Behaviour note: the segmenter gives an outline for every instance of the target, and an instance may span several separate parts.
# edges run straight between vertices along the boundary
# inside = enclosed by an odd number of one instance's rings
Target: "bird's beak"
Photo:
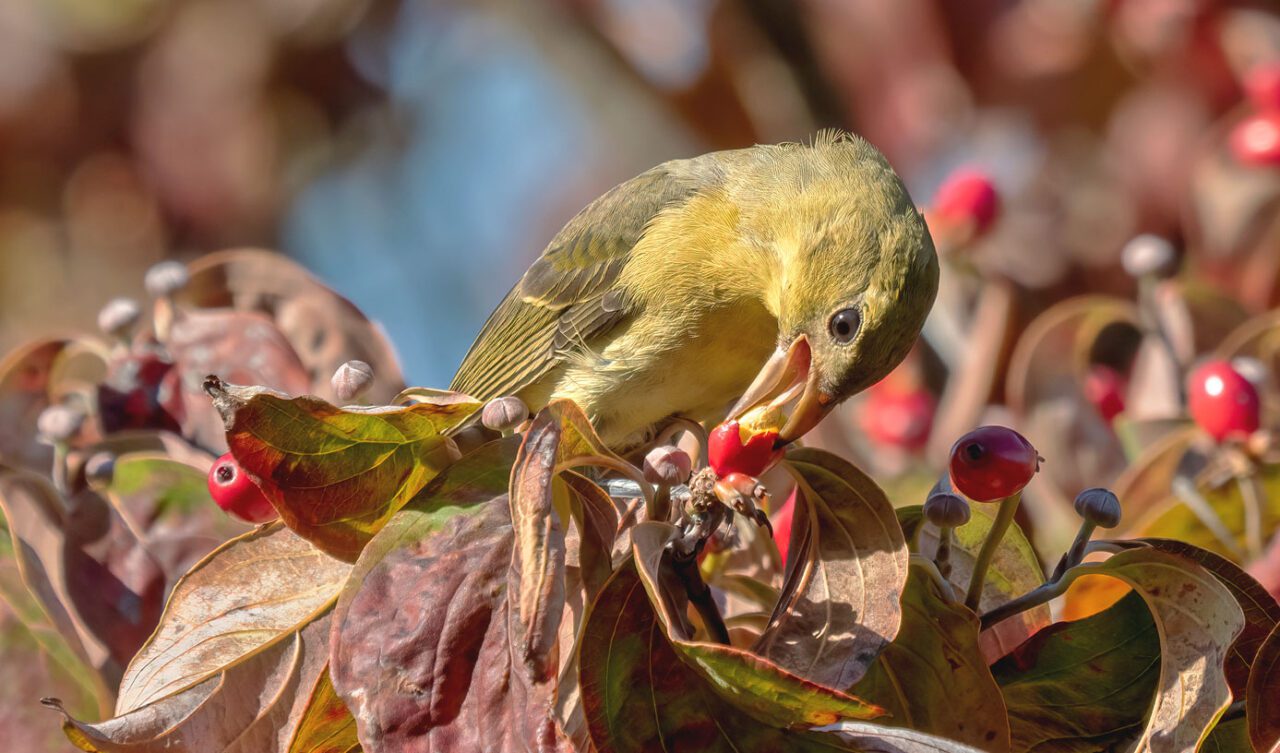
[[[794,403],[778,436],[777,445],[781,447],[801,437],[819,423],[835,404],[835,400],[819,388],[816,370],[812,366],[811,348],[805,335],[800,335],[785,349],[779,348],[765,364],[753,382],[731,410],[728,419],[737,419],[752,409],[762,405],[778,408]]]

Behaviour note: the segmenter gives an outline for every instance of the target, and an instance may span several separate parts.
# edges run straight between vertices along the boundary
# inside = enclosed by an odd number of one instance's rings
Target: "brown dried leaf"
[[[176,584],[156,632],[131,661],[120,687],[116,715],[129,714],[195,685],[241,662],[246,657],[297,640],[297,634],[329,610],[351,567],[328,556],[277,523],[254,530],[219,547]]]
[[[1245,695],[1249,737],[1256,751],[1273,751],[1280,743],[1280,703],[1276,703],[1280,696],[1280,626],[1276,626],[1262,644],[1257,652]]]
[[[787,453],[787,465],[797,481],[797,501],[790,545],[790,563],[779,602],[755,650],[784,668],[821,685],[838,688],[851,687],[900,628],[901,613],[900,599],[907,577],[908,549],[891,504],[872,480],[850,464],[824,451],[803,447]]]

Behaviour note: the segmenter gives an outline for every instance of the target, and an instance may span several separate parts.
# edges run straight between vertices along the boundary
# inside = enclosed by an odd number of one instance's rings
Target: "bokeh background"
[[[851,128],[883,149],[923,205],[952,167],[975,162],[993,174],[1009,206],[999,232],[987,242],[1007,274],[1046,303],[1078,288],[1113,289],[1133,284],[1116,271],[1120,246],[1136,233],[1151,230],[1183,243],[1195,157],[1239,105],[1241,72],[1277,52],[1280,25],[1269,4],[1179,0],[488,0],[480,3],[433,0],[6,0],[0,4],[0,352],[37,334],[90,327],[99,305],[111,295],[141,295],[142,270],[156,261],[238,246],[269,246],[295,257],[387,327],[411,383],[444,386],[489,309],[565,219],[602,190],[662,160],[759,142],[808,139],[820,126]]]

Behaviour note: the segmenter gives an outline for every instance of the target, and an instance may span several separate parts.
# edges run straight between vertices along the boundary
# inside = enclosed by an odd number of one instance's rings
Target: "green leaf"
[[[1105,575],[1122,580],[1137,591],[1146,603],[1157,627],[1161,645],[1161,668],[1156,697],[1136,749],[1158,753],[1196,749],[1224,709],[1230,704],[1232,696],[1223,669],[1231,645],[1244,626],[1245,618],[1233,595],[1212,573],[1186,558],[1144,547],[1121,552],[1100,563],[1088,563],[1068,570],[1063,577],[1064,586],[1085,575]]]
[[[1034,750],[1041,753],[1108,749],[1138,737],[1156,690],[1161,668],[1160,637],[1151,613],[1140,595],[1133,592],[1103,612],[1078,621],[1056,623],[1039,632],[991,667],[1007,705],[1014,752]]]
[[[287,749],[288,753],[359,753],[361,747],[358,741],[355,719],[334,689],[327,666],[318,677]]]
[[[755,650],[784,668],[820,684],[838,688],[850,688],[898,631],[901,618],[900,598],[907,579],[908,549],[891,504],[873,480],[849,463],[823,450],[804,448],[789,451],[786,465],[798,483],[790,551],[791,562],[777,606]]]
[[[240,465],[263,482],[262,487],[286,525],[324,551],[343,560],[354,561],[366,543],[401,506],[456,457],[456,448],[444,434],[480,408],[477,402],[421,403],[398,407],[339,408],[311,396],[292,398],[261,388],[240,387],[211,380],[206,386],[226,424],[228,444]]]
[[[1238,717],[1230,720],[1219,722],[1213,729],[1200,749],[1200,753],[1254,753],[1255,749],[1250,744],[1245,717]]]
[[[891,718],[886,723],[942,736],[990,751],[1006,751],[1010,749],[1009,724],[999,690],[979,648],[979,618],[968,609],[943,594],[938,581],[931,574],[932,564],[913,560],[902,602],[904,615],[901,629],[892,643],[888,645],[851,692],[886,709]]]
[[[979,611],[984,613],[1040,586],[1045,581],[1037,554],[1015,521],[1009,528],[997,548],[987,573],[979,604]],[[971,503],[971,517],[969,522],[953,530],[953,545],[950,556],[951,572],[948,579],[960,595],[966,592],[977,556],[996,516],[999,503]],[[1046,604],[1021,613],[983,632],[980,638],[984,654],[989,661],[1005,654],[1027,638],[1050,623],[1050,612]],[[931,560],[935,558],[938,541],[938,527],[924,521],[920,506],[898,508],[897,515],[915,551]]]
[[[1280,655],[1280,627],[1276,627],[1257,650],[1246,692],[1246,717],[1248,721],[1248,735],[1256,751],[1272,751],[1280,741]]]

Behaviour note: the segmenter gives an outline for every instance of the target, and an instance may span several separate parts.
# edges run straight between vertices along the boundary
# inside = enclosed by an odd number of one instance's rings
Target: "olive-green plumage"
[[[854,135],[823,133],[813,143],[760,146],[664,163],[610,190],[569,221],[491,315],[454,378],[452,388],[483,400],[515,393],[536,410],[554,397],[571,397],[585,409],[606,441],[617,448],[635,445],[673,416],[718,422],[774,353],[805,337],[811,351],[812,385],[820,394],[823,411],[878,380],[901,361],[920,331],[937,289],[938,267],[932,241],[902,182],[875,149]],[[854,334],[832,322],[833,314],[849,309],[856,311]]]

